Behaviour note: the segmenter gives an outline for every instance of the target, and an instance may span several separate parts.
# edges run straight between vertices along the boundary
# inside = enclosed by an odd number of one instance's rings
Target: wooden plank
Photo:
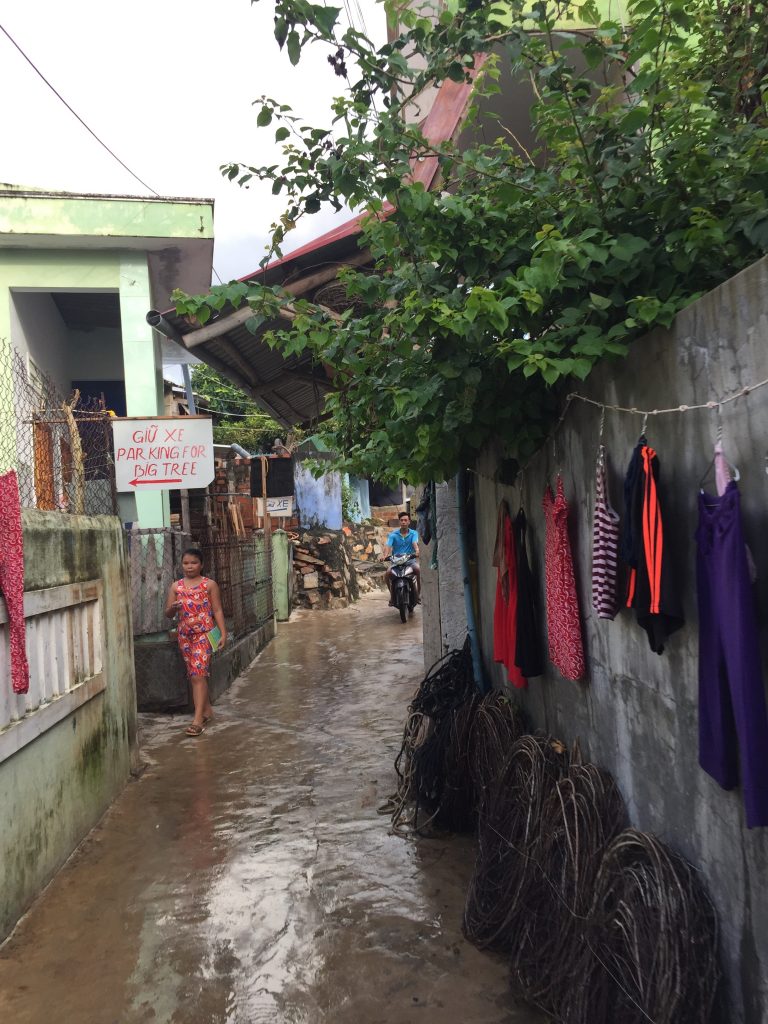
[[[53,456],[53,448],[51,430],[47,424],[36,421],[33,425],[34,475],[36,505],[38,509],[47,510],[56,510]]]
[[[49,656],[51,629],[51,619],[55,613],[49,613],[43,616],[37,616],[27,621],[27,627],[30,673],[30,688],[32,688],[33,675],[40,704],[47,702],[52,696],[52,683],[50,675],[50,660]]]
[[[27,622],[26,647],[30,673],[29,680],[29,688],[25,698],[25,708],[27,712],[33,710],[39,706],[42,698],[41,687],[41,649],[39,625],[39,620],[33,619]]]
[[[94,659],[92,667],[94,674],[98,674],[103,671],[103,665],[104,655],[106,648],[106,635],[101,602],[93,606],[94,610],[94,636],[95,648]]]
[[[59,621],[58,644],[59,661],[58,672],[58,694],[65,692],[68,682],[72,677],[72,655],[69,634],[66,621],[67,612],[61,611]]]
[[[64,623],[66,612],[60,610],[53,614],[51,645],[52,651],[52,696],[57,697],[65,690],[67,677],[66,672],[67,659],[66,638]]]
[[[97,642],[94,634],[95,624],[95,613],[97,605],[91,603],[83,606],[85,625],[87,652],[86,656],[87,660],[87,672],[88,676],[95,674],[94,669]]]
[[[37,710],[25,716],[0,732],[0,764],[49,730],[55,725],[106,689],[105,677],[101,674],[93,677],[61,697],[42,706]]]
[[[134,635],[139,635],[141,631],[141,624],[142,620],[141,609],[142,590],[141,583],[141,560],[142,540],[135,530],[130,536],[129,543],[130,556],[129,573],[131,592],[132,621]]]
[[[25,592],[24,597],[24,613],[26,619],[59,609],[98,600],[103,592],[103,584],[100,579],[83,583],[70,584],[57,587]],[[0,625],[5,625],[8,621],[7,610],[4,602],[0,602]]]
[[[77,621],[77,609],[70,609],[67,616],[66,623],[66,630],[70,640],[71,673],[69,677],[70,686],[82,679],[83,674],[82,669],[82,660],[79,639],[79,625]]]
[[[143,611],[142,630],[144,634],[155,632],[156,617],[157,579],[156,575],[157,563],[157,554],[155,538],[155,534],[149,534],[146,538],[146,545],[144,551],[144,560],[142,578],[144,592],[143,597]]]
[[[4,680],[0,687],[0,731],[10,723],[12,711],[11,704],[11,660],[10,655],[9,632],[8,627],[0,627],[0,680]]]

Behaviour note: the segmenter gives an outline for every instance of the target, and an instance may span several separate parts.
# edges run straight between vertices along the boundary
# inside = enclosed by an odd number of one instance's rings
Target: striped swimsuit
[[[592,564],[592,601],[594,610],[599,618],[613,620],[617,613],[619,604],[617,594],[617,564],[619,533],[619,517],[610,504],[607,493],[606,476],[606,451],[605,446],[599,445],[596,469],[596,488],[593,527]]]

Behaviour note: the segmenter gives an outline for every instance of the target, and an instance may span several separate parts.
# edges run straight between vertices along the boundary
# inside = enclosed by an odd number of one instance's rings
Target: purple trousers
[[[701,767],[725,789],[732,789],[742,780],[748,828],[768,825],[768,717],[762,673],[755,602],[749,571],[741,518],[739,489],[732,480],[721,498],[700,493],[697,538],[697,583],[699,614],[699,758]]]

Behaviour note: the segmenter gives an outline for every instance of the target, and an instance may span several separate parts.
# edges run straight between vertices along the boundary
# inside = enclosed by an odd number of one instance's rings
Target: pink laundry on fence
[[[5,600],[9,623],[12,689],[15,694],[27,694],[29,687],[29,669],[26,652],[24,606],[24,572],[23,543],[18,482],[14,470],[0,475],[0,590]]]

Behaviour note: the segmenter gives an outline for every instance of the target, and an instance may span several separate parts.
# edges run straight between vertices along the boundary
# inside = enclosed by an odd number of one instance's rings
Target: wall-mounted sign
[[[267,497],[267,512],[272,517],[291,517],[293,514],[293,496],[288,497]],[[258,498],[256,501],[257,510],[256,514],[259,516],[264,516],[263,507],[263,498]]]
[[[150,419],[136,418],[113,419],[116,486],[118,492],[160,489],[189,489],[206,487],[213,479],[215,474],[213,448],[212,423],[210,417],[181,416]]]

